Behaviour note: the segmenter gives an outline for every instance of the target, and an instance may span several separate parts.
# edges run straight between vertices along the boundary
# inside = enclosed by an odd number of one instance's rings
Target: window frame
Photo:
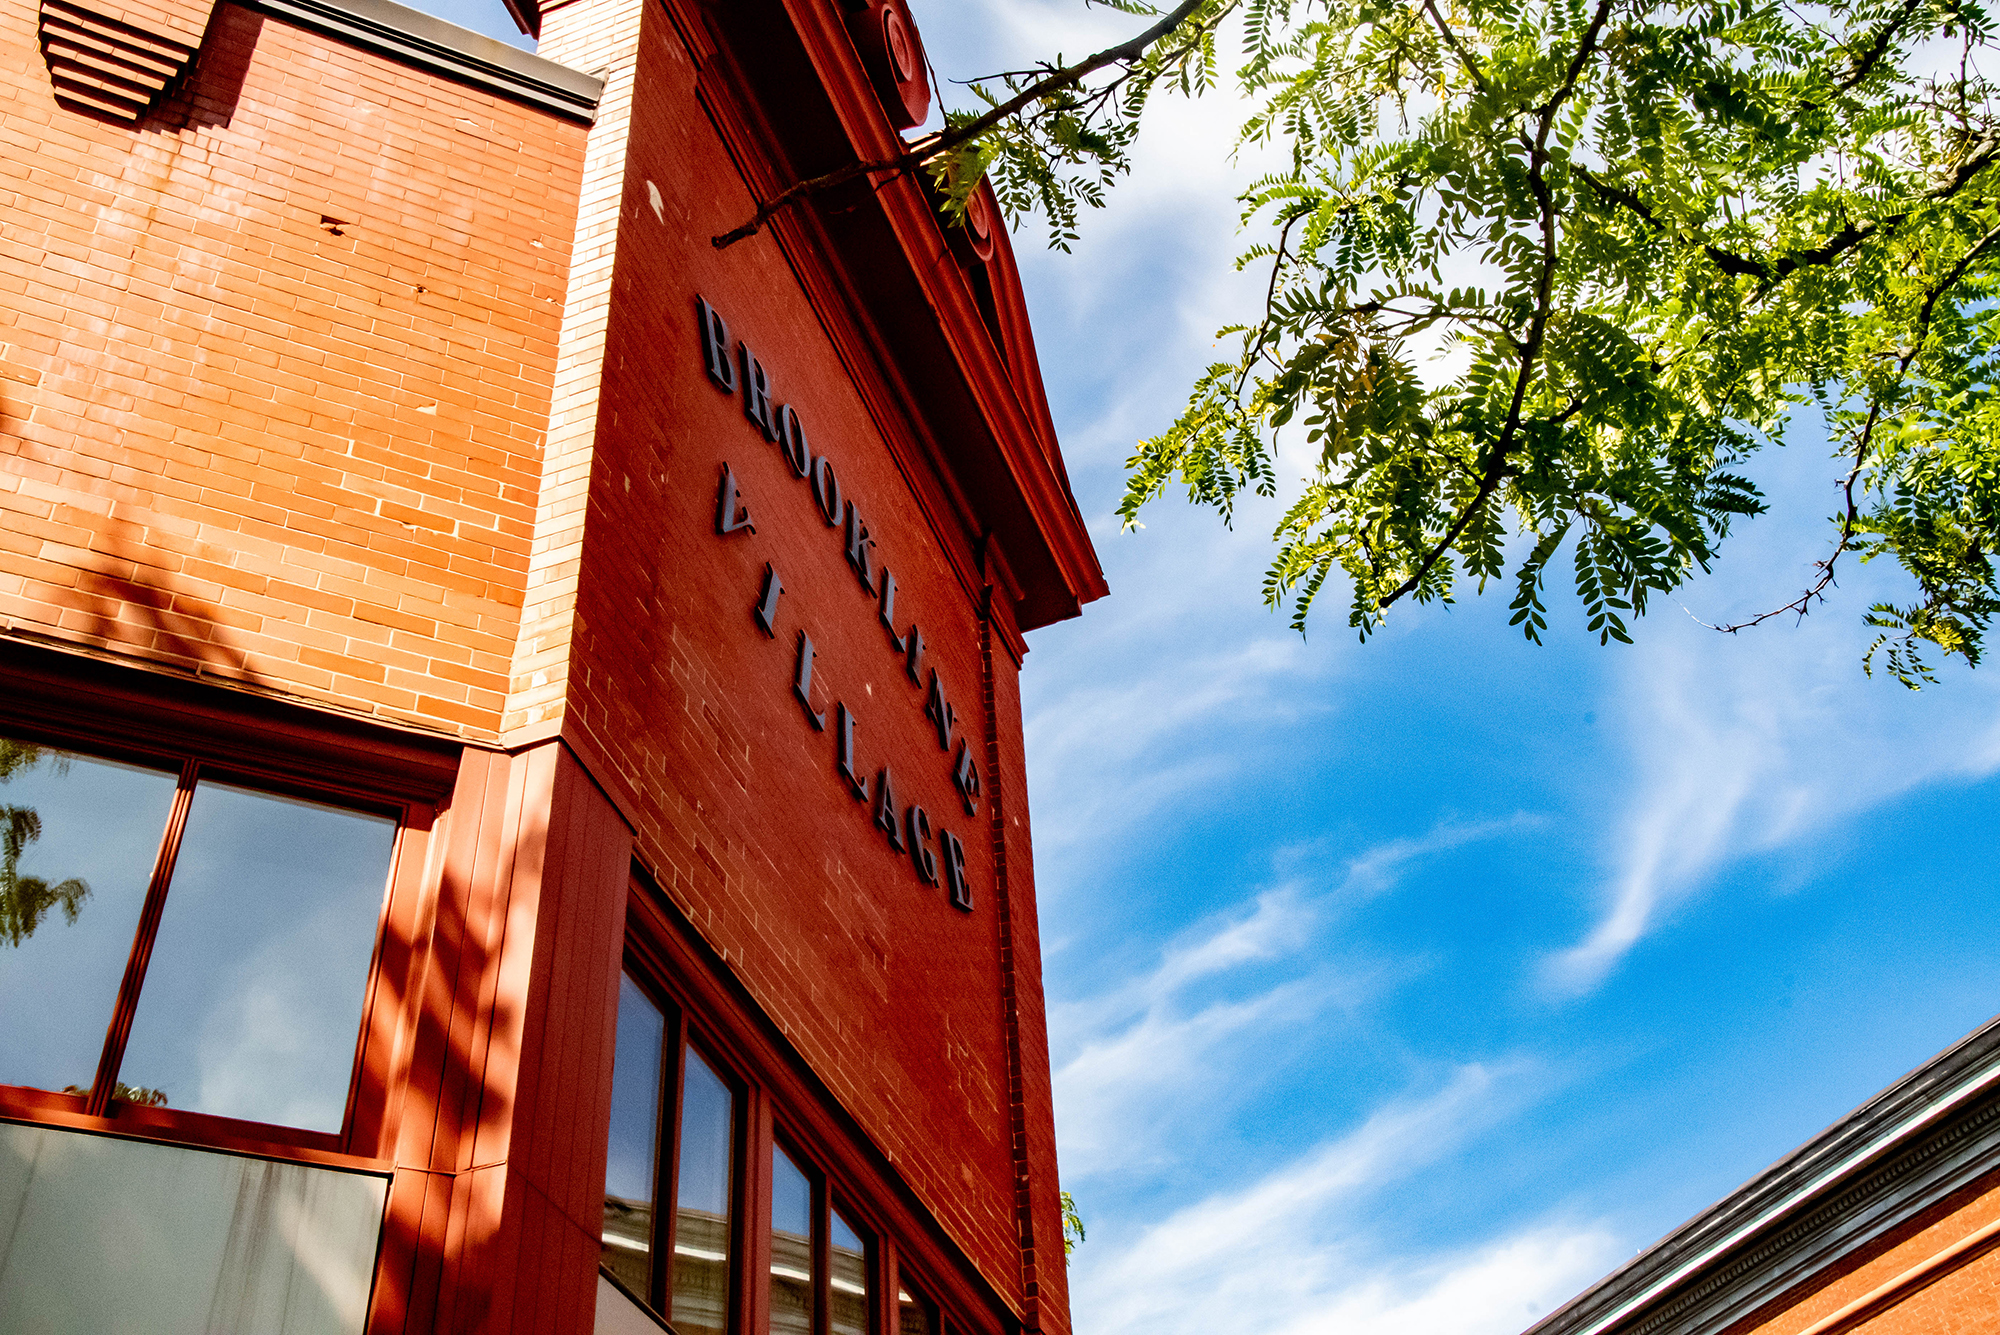
[[[147,878],[147,888],[87,1095],[0,1084],[0,1118],[300,1161],[378,1169],[385,1166],[398,1043],[413,1010],[409,975],[438,843],[434,836],[439,813],[452,790],[463,745],[384,735],[389,730],[219,688],[170,679],[135,684],[133,670],[62,655],[36,655],[10,645],[0,649],[1,735],[83,756],[150,768],[173,776],[176,787]],[[376,916],[340,1128],[326,1132],[179,1109],[134,1104],[112,1097],[167,897],[196,784],[202,779],[365,812],[396,821],[382,899]]]
[[[661,1075],[655,1143],[654,1217],[652,1223],[652,1260],[648,1294],[639,1295],[600,1264],[600,1274],[662,1324],[671,1321],[672,1289],[671,1269],[678,1239],[678,1192],[687,1056],[692,1049],[731,1093],[728,1266],[725,1330],[740,1330],[744,1300],[741,1278],[752,1233],[746,1202],[752,1197],[748,1161],[751,1154],[753,1085],[710,1029],[693,1018],[687,996],[672,985],[672,971],[658,952],[649,949],[628,930],[620,970],[663,1015]]]
[[[728,1335],[770,1335],[769,1284],[773,1152],[781,1147],[807,1177],[812,1192],[815,1313],[812,1335],[831,1335],[831,1216],[836,1209],[864,1241],[869,1289],[868,1335],[896,1335],[899,1325],[898,1286],[908,1274],[936,1320],[938,1335],[998,1335],[1000,1306],[981,1300],[970,1262],[940,1250],[919,1216],[893,1223],[908,1189],[897,1187],[892,1165],[870,1163],[872,1150],[858,1129],[847,1125],[833,1097],[755,1006],[746,991],[636,862],[628,890],[625,946],[621,967],[668,1016],[679,1013],[682,1036],[678,1065],[691,1044],[729,1086],[735,1099]],[[680,1120],[678,1073],[672,1103],[662,1100],[662,1121],[672,1117],[672,1171],[678,1172]],[[666,1325],[666,1312],[643,1303],[647,1314]],[[611,1278],[614,1287],[636,1299],[624,1285]]]

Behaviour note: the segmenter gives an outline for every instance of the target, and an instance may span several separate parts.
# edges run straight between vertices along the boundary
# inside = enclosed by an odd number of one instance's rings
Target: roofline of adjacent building
[[[603,80],[390,0],[236,0],[248,8],[301,25],[365,49],[587,124],[594,120],[604,84]]]
[[[2000,1018],[1994,1019],[1876,1095],[1843,1119],[1532,1327],[1529,1335],[1683,1335],[1721,1331],[1812,1278],[1832,1262],[1866,1248],[2000,1163]]]

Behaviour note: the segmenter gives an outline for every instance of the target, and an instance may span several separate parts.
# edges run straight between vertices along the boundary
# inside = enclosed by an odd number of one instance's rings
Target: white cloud
[[[1515,1335],[1600,1276],[1623,1252],[1614,1236],[1602,1226],[1569,1227],[1543,1223],[1469,1251],[1374,1269],[1341,1288],[1321,1309],[1299,1314],[1289,1323],[1273,1328],[1274,1335]]]
[[[1380,1330],[1411,1334],[1516,1331],[1533,1321],[1533,1311],[1566,1296],[1605,1267],[1618,1249],[1605,1228],[1541,1224],[1460,1253],[1394,1260],[1373,1257],[1357,1230],[1359,1210],[1369,1197],[1461,1150],[1481,1132],[1510,1115],[1529,1094],[1534,1068],[1526,1063],[1461,1065],[1435,1092],[1386,1104],[1348,1135],[1326,1142],[1246,1187],[1217,1193],[1125,1238],[1106,1239],[1103,1251],[1079,1253],[1077,1327],[1097,1335],[1192,1335],[1224,1330],[1265,1331],[1283,1335]]]
[[[1193,1132],[1222,1121],[1265,1082],[1281,1074],[1288,1043],[1310,1023],[1315,1043],[1324,1043],[1343,1026],[1328,1023],[1328,1013],[1354,1014],[1416,966],[1338,966],[1314,955],[1325,947],[1325,929],[1340,911],[1390,891],[1407,867],[1428,854],[1510,833],[1534,822],[1532,817],[1516,816],[1492,822],[1441,824],[1422,837],[1393,840],[1370,848],[1323,874],[1312,864],[1324,857],[1318,848],[1294,847],[1277,855],[1293,876],[1214,917],[1161,950],[1154,967],[1089,997],[1051,1006],[1050,1022],[1063,1172],[1072,1181],[1112,1170],[1133,1181],[1149,1168],[1173,1165],[1201,1138]]]
[[[1616,702],[1637,772],[1624,809],[1611,826],[1611,870],[1595,921],[1581,940],[1543,960],[1542,979],[1557,994],[1579,994],[1597,987],[1650,931],[1737,858],[1791,846],[1923,786],[1980,779],[2000,769],[2000,701],[1990,680],[1953,673],[1945,686],[1915,696],[1893,684],[1862,677],[1852,611],[1864,602],[1858,579],[1841,604],[1801,626],[1773,625],[1734,639],[1660,616],[1648,628],[1644,651],[1625,658]],[[1755,570],[1785,569],[1780,563],[1752,561]]]
[[[1049,682],[1040,683],[1035,711],[1025,722],[1032,757],[1037,838],[1050,863],[1063,860],[1070,849],[1101,841],[1148,820],[1189,791],[1218,781],[1235,769],[1239,731],[1252,720],[1297,712],[1279,689],[1309,672],[1300,644],[1275,637],[1179,655],[1149,652],[1150,645],[1177,638],[1172,629],[1112,637],[1111,653],[1091,656],[1096,673],[1051,692]],[[1189,606],[1180,614],[1194,619],[1198,610]]]

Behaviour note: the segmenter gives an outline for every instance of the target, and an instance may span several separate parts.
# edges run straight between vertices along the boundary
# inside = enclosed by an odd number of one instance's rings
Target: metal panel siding
[[[204,1330],[254,1330],[279,1335],[359,1335],[367,1307],[388,1182],[386,1177],[60,1130],[0,1123],[0,1218],[10,1221],[0,1249],[0,1329],[86,1331],[115,1335]]]

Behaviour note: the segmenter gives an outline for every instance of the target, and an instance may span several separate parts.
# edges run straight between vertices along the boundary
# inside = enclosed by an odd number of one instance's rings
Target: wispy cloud
[[[1443,823],[1423,836],[1386,841],[1345,859],[1330,859],[1317,847],[1296,847],[1279,852],[1288,877],[1192,929],[1162,949],[1152,967],[1089,996],[1052,1006],[1050,1020],[1064,1174],[1074,1181],[1111,1169],[1130,1176],[1184,1153],[1193,1129],[1216,1123],[1278,1071],[1286,1038],[1311,1024],[1316,1042],[1328,1041],[1330,1014],[1355,1014],[1414,967],[1337,965],[1326,949],[1327,928],[1346,910],[1392,890],[1406,870],[1428,855],[1482,839],[1500,837],[1535,823],[1532,816],[1518,815],[1495,821]]]
[[[1793,845],[1927,784],[1979,779],[2000,769],[2000,699],[1986,681],[1956,676],[1944,688],[1917,696],[1860,674],[1852,624],[1834,615],[1800,627],[1774,627],[1760,638],[1728,640],[1695,626],[1652,625],[1644,652],[1628,660],[1617,702],[1636,770],[1623,811],[1611,825],[1611,867],[1596,920],[1581,940],[1543,960],[1542,979],[1558,995],[1584,994],[1604,981],[1626,955],[1674,910],[1742,856]]]
[[[1373,1255],[1356,1228],[1367,1199],[1464,1148],[1533,1095],[1535,1067],[1530,1062],[1460,1065],[1433,1092],[1389,1102],[1345,1136],[1327,1141],[1245,1187],[1215,1194],[1121,1239],[1079,1266],[1078,1326],[1099,1335],[1206,1335],[1214,1331],[1307,1332],[1504,1332],[1528,1325],[1537,1309],[1568,1294],[1604,1266],[1617,1249],[1605,1228],[1540,1225],[1459,1254],[1386,1261]]]
[[[1072,847],[1099,842],[1149,820],[1187,793],[1227,777],[1240,763],[1237,741],[1247,724],[1300,713],[1300,706],[1281,688],[1305,670],[1298,644],[1276,637],[1184,655],[1149,652],[1144,642],[1112,660],[1120,672],[1069,682],[1064,690],[1042,683],[1034,712],[1025,723],[1033,757],[1038,844],[1058,863]]]

